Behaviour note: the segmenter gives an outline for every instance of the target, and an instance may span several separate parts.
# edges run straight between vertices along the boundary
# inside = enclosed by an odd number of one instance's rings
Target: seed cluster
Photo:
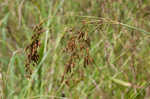
[[[40,26],[43,24],[39,24],[37,25],[33,28],[33,32],[36,33],[32,36],[32,40],[31,44],[28,45],[25,50],[27,54],[27,61],[26,59],[25,69],[28,74],[27,77],[31,77],[29,76],[33,73],[32,72],[30,65],[31,63],[34,67],[37,63],[38,65],[39,56],[38,49],[40,45],[40,36],[44,31],[44,29]]]
[[[72,70],[78,63],[79,62],[82,60],[83,60],[83,64],[84,68],[93,63],[93,61],[92,57],[91,57],[89,52],[90,44],[90,39],[87,32],[81,30],[74,32],[72,32],[72,30],[70,31],[69,32],[66,37],[67,41],[65,42],[67,42],[64,49],[65,54],[69,57],[69,58],[66,63],[65,65],[65,69],[64,73],[62,77],[62,82],[64,79],[65,74],[72,71]],[[69,39],[67,38],[69,37]],[[68,35],[69,33],[69,36]]]

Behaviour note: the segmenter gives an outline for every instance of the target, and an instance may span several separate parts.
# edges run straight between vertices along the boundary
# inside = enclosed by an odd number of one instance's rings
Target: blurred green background
[[[149,85],[150,77],[150,31],[150,0],[0,0],[0,95],[1,99],[150,99],[150,89]],[[64,72],[67,55],[62,51],[64,47],[62,41],[63,36],[71,29],[78,30],[85,25],[91,41],[90,54],[94,60],[95,64],[86,68],[83,68],[82,64],[78,63],[73,71],[73,76],[68,72],[66,79],[69,84],[60,81]],[[32,42],[31,38],[34,33],[33,28],[35,25],[40,23],[45,20],[42,26],[46,31],[41,36],[41,45],[39,49],[40,57],[38,65],[33,68],[33,74],[30,80],[25,77],[25,65],[26,55],[24,49]],[[41,77],[39,78],[37,73],[40,68]]]

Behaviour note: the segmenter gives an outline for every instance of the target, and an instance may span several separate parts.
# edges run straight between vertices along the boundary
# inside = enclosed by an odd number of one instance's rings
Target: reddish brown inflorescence
[[[90,39],[87,32],[81,30],[73,32],[73,30],[72,30],[67,34],[66,35],[66,41],[67,39],[66,43],[67,43],[65,46],[64,51],[65,53],[68,57],[69,58],[65,65],[65,69],[64,73],[62,77],[62,82],[64,79],[65,74],[67,74],[67,73],[72,71],[72,69],[76,66],[79,61],[83,60],[83,64],[84,68],[93,63],[93,61],[92,57],[91,57],[89,52],[90,44]],[[65,40],[65,37],[64,38]]]
[[[27,57],[25,67],[25,69],[27,73],[27,77],[29,78],[31,76],[32,72],[30,65],[32,64],[34,67],[37,63],[38,65],[39,57],[38,49],[40,46],[40,36],[44,31],[44,30],[41,25],[43,24],[39,24],[37,25],[33,28],[33,32],[36,33],[32,36],[32,40],[31,44],[28,45],[25,50],[27,54],[26,53]]]

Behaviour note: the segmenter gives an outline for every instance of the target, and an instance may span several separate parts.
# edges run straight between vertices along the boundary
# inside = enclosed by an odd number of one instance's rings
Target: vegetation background
[[[0,95],[1,99],[150,99],[150,31],[150,7],[150,0],[0,0]],[[63,52],[66,41],[62,42],[64,35],[69,33],[70,30],[74,31],[82,31],[87,32],[90,39],[90,45],[89,52],[95,63],[91,64],[84,68],[82,63],[83,59],[77,60],[75,66],[70,73],[64,73],[65,70],[65,65],[69,56],[67,53]],[[32,27],[43,22],[42,26],[45,30],[40,37],[41,45],[38,50],[40,57],[36,66],[31,66],[33,73],[29,80],[25,75],[27,74],[25,65],[27,57],[24,50],[32,41],[31,37],[34,33]],[[63,74],[65,75],[64,81],[61,82]],[[86,29],[81,30],[82,26]]]

